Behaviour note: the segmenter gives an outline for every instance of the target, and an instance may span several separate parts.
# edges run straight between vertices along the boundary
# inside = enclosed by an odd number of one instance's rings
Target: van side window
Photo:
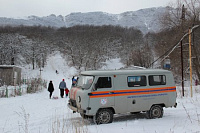
[[[151,75],[147,78],[149,78],[149,84],[150,86],[159,85],[166,85],[166,76],[164,75]]]
[[[128,76],[128,87],[135,87],[142,86],[146,86],[146,76]]]
[[[96,85],[97,85],[97,88],[111,88],[112,86],[111,77],[99,77]]]

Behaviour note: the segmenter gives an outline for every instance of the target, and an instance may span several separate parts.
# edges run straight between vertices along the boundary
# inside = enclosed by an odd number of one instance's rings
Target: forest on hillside
[[[186,0],[177,0],[177,3],[168,7],[168,11],[159,19],[164,28],[159,33],[150,33],[143,35],[141,31],[133,27],[129,28],[109,25],[100,26],[84,25],[79,25],[67,28],[65,27],[59,28],[35,26],[30,27],[26,26],[20,26],[16,27],[8,26],[0,27],[0,65],[14,65],[32,64],[32,69],[44,67],[48,56],[55,51],[60,51],[68,63],[70,65],[82,70],[99,69],[107,59],[118,58],[128,67],[134,65],[149,68],[163,68],[163,65],[166,59],[170,60],[171,70],[174,74],[177,81],[180,81],[181,71],[181,56],[180,41],[182,38],[183,50],[184,77],[188,78],[189,65],[188,58],[189,60],[188,44],[189,40],[187,35],[189,27],[193,27],[192,38],[192,57],[194,73],[194,77],[200,79],[200,69],[199,64],[200,54],[200,27],[197,26],[200,24],[199,18],[200,14],[200,6],[196,6],[196,4],[200,4],[200,0],[190,0],[190,3]]]
[[[146,66],[151,62],[146,60],[152,57],[147,56],[139,61],[133,61],[136,59],[140,58],[140,56],[137,58],[132,54],[138,52],[143,52],[145,47],[146,47],[144,42],[143,35],[139,30],[132,28],[126,28],[115,26],[93,26],[85,25],[83,26],[76,26],[68,28],[64,28],[55,29],[51,27],[42,27],[38,26],[32,27],[27,27],[23,26],[17,27],[12,27],[8,26],[4,27],[0,27],[1,41],[1,51],[0,64],[18,64],[23,61],[26,63],[32,63],[33,69],[36,67],[44,66],[47,55],[55,51],[60,51],[67,60],[70,61],[70,65],[76,66],[79,70],[81,68],[88,69],[97,69],[101,67],[101,62],[104,62],[106,59],[120,57],[124,63],[128,66],[132,64],[142,66]],[[145,61],[142,60],[145,59]]]

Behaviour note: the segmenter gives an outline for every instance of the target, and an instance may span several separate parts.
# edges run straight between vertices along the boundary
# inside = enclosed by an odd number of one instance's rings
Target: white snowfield
[[[178,105],[177,108],[164,108],[164,113],[163,118],[155,119],[147,119],[144,114],[140,114],[134,115],[129,113],[125,114],[115,115],[114,118],[113,123],[108,124],[96,125],[91,121],[87,120],[83,120],[79,114],[75,113],[73,114],[71,110],[67,106],[68,98],[60,98],[59,94],[58,84],[63,78],[66,79],[67,85],[70,89],[71,81],[71,77],[76,73],[75,69],[71,68],[67,66],[59,55],[55,55],[49,59],[47,66],[42,72],[42,77],[48,80],[52,80],[54,84],[55,90],[53,95],[59,97],[58,99],[49,99],[49,93],[45,88],[43,91],[33,94],[26,94],[21,96],[6,98],[0,98],[0,133],[76,133],[121,133],[195,133],[200,132],[200,86],[193,86],[194,94],[192,98],[190,96],[190,89],[185,87],[185,97],[181,97],[181,87],[177,87],[177,91],[178,95],[177,100]],[[59,71],[59,75],[55,73],[55,69]],[[33,73],[40,73],[38,71]],[[33,75],[30,72],[29,75]],[[114,62],[112,65],[115,66]],[[51,65],[48,63],[53,63]]]

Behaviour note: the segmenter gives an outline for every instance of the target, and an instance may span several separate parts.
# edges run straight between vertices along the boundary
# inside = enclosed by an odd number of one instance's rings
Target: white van
[[[70,89],[70,93],[68,107],[74,111],[72,112],[78,112],[84,118],[93,117],[94,122],[98,124],[102,124],[111,123],[113,120],[113,114],[125,113],[130,112],[130,113],[143,112],[147,113],[148,118],[161,118],[163,115],[163,107],[169,107],[176,106],[176,89],[173,76],[171,72],[166,70],[156,69],[139,69],[137,70],[127,70],[97,71],[85,71],[80,74],[78,81],[76,86]]]

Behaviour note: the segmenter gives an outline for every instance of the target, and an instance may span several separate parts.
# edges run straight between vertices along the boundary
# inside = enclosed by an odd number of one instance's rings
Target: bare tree
[[[195,25],[199,25],[200,5],[200,0],[176,0],[176,2],[167,7],[166,13],[160,19],[161,24],[162,22],[163,28],[165,30],[158,34],[157,48],[158,46],[163,47],[159,49],[155,49],[155,50],[159,57],[174,45],[181,39],[184,34],[188,33],[188,29],[189,27],[193,27]],[[198,53],[200,52],[198,49],[199,45],[199,34],[197,30],[193,32],[192,37],[193,48],[192,50],[193,56],[193,60],[195,71],[200,81],[200,76],[199,69],[200,71],[199,64],[199,57]],[[179,74],[181,69],[180,68],[180,58],[177,58],[177,55],[180,55],[180,49],[176,49],[173,53],[169,55],[171,60],[172,69],[175,73]],[[187,58],[188,60],[188,54],[184,52],[184,69],[186,73],[188,69],[188,63]],[[184,44],[188,44],[188,38],[183,40],[184,47],[184,51],[188,50],[188,45]],[[163,45],[165,44],[162,42],[166,42],[167,45]]]

